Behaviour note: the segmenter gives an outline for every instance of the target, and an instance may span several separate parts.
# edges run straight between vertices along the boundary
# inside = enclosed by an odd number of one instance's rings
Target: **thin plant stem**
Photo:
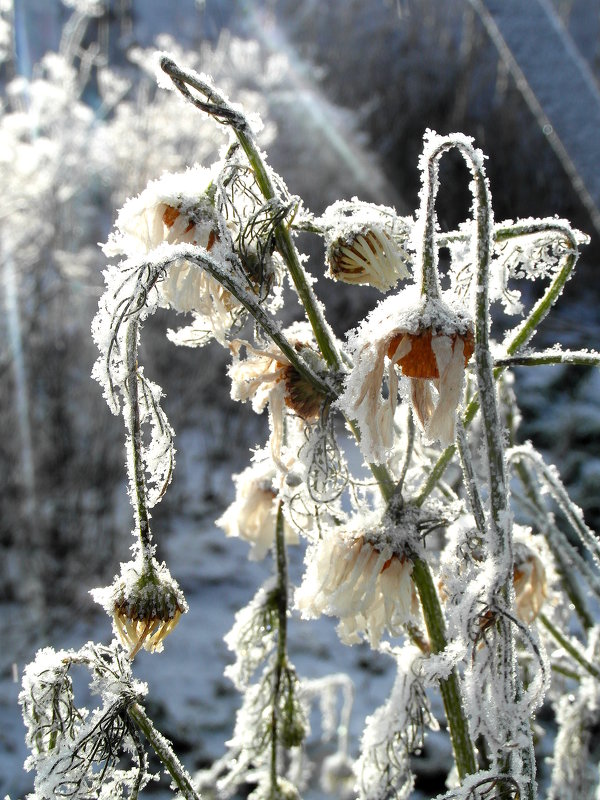
[[[283,673],[287,666],[287,629],[288,595],[287,561],[284,531],[284,521],[282,503],[280,502],[277,510],[275,534],[275,555],[277,575],[277,611],[278,629],[277,648],[274,675],[273,705],[271,715],[271,738],[270,771],[271,792],[273,797],[276,796],[278,781],[278,763],[277,756],[279,740],[278,721],[279,700]]]
[[[557,365],[565,364],[583,366],[590,366],[595,367],[600,366],[600,353],[584,351],[562,351],[550,350],[536,353],[523,354],[496,359],[494,364],[497,366],[509,367],[514,366],[534,366]]]
[[[597,679],[600,679],[600,670],[587,660],[586,658],[568,638],[564,636],[560,630],[553,624],[545,614],[542,613],[538,616],[541,622],[551,635],[560,645],[588,674]]]
[[[460,457],[464,480],[465,487],[474,519],[478,530],[481,536],[485,539],[487,532],[487,525],[483,505],[474,472],[472,460],[465,428],[461,421],[457,421],[456,428],[456,439]]]
[[[194,787],[190,776],[178,759],[173,750],[170,743],[157,731],[152,722],[138,703],[133,703],[128,707],[127,714],[144,735],[159,759],[167,770],[185,800],[201,800],[201,795]]]
[[[127,416],[126,420],[129,433],[129,453],[131,468],[132,497],[136,518],[136,526],[140,541],[140,551],[144,568],[150,572],[154,571],[152,563],[152,540],[146,496],[146,487],[142,449],[142,435],[140,419],[138,384],[139,379],[137,357],[137,347],[139,324],[136,316],[127,323],[125,338],[127,373],[125,384],[125,391],[127,396],[126,411]]]
[[[457,670],[453,669],[447,678],[440,680],[440,691],[448,724],[458,775],[461,780],[477,771],[476,759],[467,721],[464,713]],[[447,642],[444,618],[439,598],[429,566],[423,559],[413,558],[412,578],[419,594],[431,646],[431,653],[440,653],[445,649]]]

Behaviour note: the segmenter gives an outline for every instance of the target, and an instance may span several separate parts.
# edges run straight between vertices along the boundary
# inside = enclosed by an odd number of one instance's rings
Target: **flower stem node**
[[[189,610],[181,590],[170,574],[165,564],[159,565],[154,558],[147,563],[140,565],[139,561],[133,561],[122,565],[121,574],[116,577],[112,585],[105,588],[92,590],[91,595],[113,618],[114,631],[125,648],[129,650],[129,658],[133,659],[142,648],[150,652],[161,652],[163,648],[163,640],[176,626],[182,614]]]

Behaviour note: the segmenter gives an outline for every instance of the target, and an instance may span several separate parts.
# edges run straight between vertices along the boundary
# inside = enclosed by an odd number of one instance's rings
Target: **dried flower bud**
[[[93,590],[91,593],[95,601],[102,605],[113,618],[114,629],[124,647],[129,649],[129,658],[133,659],[142,647],[150,652],[161,651],[163,647],[162,641],[176,626],[182,613],[188,610],[182,591],[172,578],[165,564],[160,565],[153,559],[150,567],[134,562],[122,565],[121,573],[109,587]]]
[[[394,239],[382,226],[367,225],[356,231],[336,239],[328,245],[327,260],[331,277],[352,284],[368,284],[384,292],[392,288],[400,278],[406,278],[409,274],[406,266],[407,256]]]

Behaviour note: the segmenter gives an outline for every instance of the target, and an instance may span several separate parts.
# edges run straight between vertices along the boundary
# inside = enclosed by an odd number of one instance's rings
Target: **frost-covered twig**
[[[595,534],[586,524],[581,510],[570,498],[555,468],[547,465],[539,454],[534,450],[530,444],[512,448],[508,455],[509,463],[524,460],[530,461],[543,480],[544,484],[550,491],[560,510],[564,515],[579,538],[582,544],[592,556],[597,566],[600,566],[600,544]]]
[[[514,366],[534,366],[567,364],[571,365],[588,366],[600,366],[600,353],[584,350],[576,351],[551,349],[544,351],[527,353],[523,353],[515,356],[497,358],[494,362],[496,366],[501,366],[505,367]]]
[[[201,800],[201,795],[194,787],[191,777],[179,761],[167,739],[158,732],[152,722],[143,709],[138,703],[133,703],[127,710],[128,715],[144,735],[161,762],[168,771],[178,789],[186,800]]]

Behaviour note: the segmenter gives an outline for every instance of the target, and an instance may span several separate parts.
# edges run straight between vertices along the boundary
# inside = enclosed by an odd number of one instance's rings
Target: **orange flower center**
[[[432,348],[432,328],[427,328],[415,334],[408,334],[411,344],[411,350],[397,362],[405,376],[424,379],[440,379],[435,353]],[[462,339],[465,367],[474,351],[474,336],[472,331],[468,330],[465,334],[456,333],[449,336],[452,341],[453,350],[457,339]],[[392,359],[401,341],[406,334],[400,333],[392,338],[388,347],[387,356]]]

